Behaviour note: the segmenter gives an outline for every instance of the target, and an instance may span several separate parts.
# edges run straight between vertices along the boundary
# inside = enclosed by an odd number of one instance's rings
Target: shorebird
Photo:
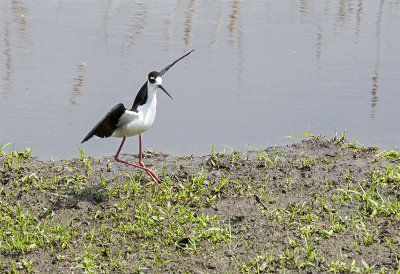
[[[160,184],[162,182],[155,173],[144,165],[142,154],[142,141],[141,134],[151,127],[155,119],[157,102],[156,97],[156,93],[159,87],[162,90],[172,99],[172,97],[162,85],[162,78],[163,74],[179,61],[195,50],[192,50],[164,68],[160,71],[153,71],[148,74],[148,78],[137,94],[131,109],[126,109],[122,103],[120,103],[115,106],[99,121],[81,142],[82,143],[86,142],[95,135],[102,138],[106,137],[118,137],[123,139],[114,158],[117,161],[146,171],[151,178],[161,191],[165,192]],[[134,136],[139,135],[139,165],[134,164],[120,159],[118,157],[125,141],[126,137]]]

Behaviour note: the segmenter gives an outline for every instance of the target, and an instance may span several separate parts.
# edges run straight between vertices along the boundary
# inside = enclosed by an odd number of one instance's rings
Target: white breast
[[[156,114],[157,99],[156,98],[156,90],[149,89],[147,102],[143,105],[138,106],[137,112],[126,110],[124,114],[121,116],[117,125],[117,129],[113,132],[112,137],[128,137],[138,135],[146,131],[154,122]]]

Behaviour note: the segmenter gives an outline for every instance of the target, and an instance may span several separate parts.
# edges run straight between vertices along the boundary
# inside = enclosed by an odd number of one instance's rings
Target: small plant
[[[81,162],[82,161],[86,160],[85,159],[84,150],[82,147],[78,146],[77,145],[80,155]]]
[[[281,139],[291,139],[292,141],[293,146],[295,143],[295,138],[293,134],[293,130],[291,128],[290,131],[290,135],[278,138]]]
[[[257,160],[261,162],[263,162],[264,166],[266,166],[269,164],[275,167],[278,161],[279,154],[275,146],[274,149],[273,159],[272,160],[266,150],[259,148],[249,147],[251,148],[258,154],[256,157]]]
[[[227,183],[228,183],[229,179],[230,178],[224,178],[226,179],[222,179],[217,186],[215,186],[212,190],[213,193],[218,195],[219,196],[221,195],[222,191],[222,190]]]

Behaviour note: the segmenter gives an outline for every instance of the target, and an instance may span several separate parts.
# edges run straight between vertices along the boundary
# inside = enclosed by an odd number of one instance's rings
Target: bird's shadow
[[[48,211],[42,213],[38,218],[42,219],[47,217],[51,214],[57,213],[61,210],[91,210],[99,207],[104,209],[114,206],[108,204],[109,200],[114,198],[109,195],[109,186],[112,184],[119,184],[120,180],[130,179],[127,177],[135,176],[135,179],[141,184],[143,184],[147,175],[144,171],[138,171],[130,168],[130,166],[114,162],[114,168],[112,164],[105,166],[104,163],[99,164],[91,162],[93,165],[91,171],[87,171],[82,162],[77,160],[71,164],[78,167],[73,172],[64,176],[60,182],[60,188],[64,187],[64,190],[55,190],[51,191],[50,207]],[[127,154],[123,156],[129,161],[135,162],[139,159],[137,155]],[[151,153],[146,153],[147,158],[151,158],[155,156]],[[164,160],[165,155],[157,155]],[[148,162],[150,167],[152,162]],[[64,186],[69,185],[68,188]]]
[[[98,207],[96,206],[105,207],[101,205],[109,201],[103,195],[107,188],[107,186],[114,182],[114,179],[109,179],[91,186],[87,186],[79,191],[79,193],[71,189],[63,193],[53,193],[54,195],[60,197],[55,201],[51,202],[51,211],[47,211],[42,213],[39,217],[39,219],[43,219],[47,217],[51,214],[57,213],[59,211],[64,209],[67,210],[74,210],[82,209],[82,202],[89,203],[93,206]]]

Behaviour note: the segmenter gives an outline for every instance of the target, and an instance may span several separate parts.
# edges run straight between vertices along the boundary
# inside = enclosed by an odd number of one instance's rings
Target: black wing
[[[85,142],[91,138],[95,135],[102,138],[106,137],[110,137],[116,128],[120,117],[121,117],[126,110],[126,109],[122,103],[119,103],[108,112],[94,127],[83,140],[81,143]]]
[[[188,55],[192,52],[194,51],[194,49],[192,50],[186,54],[175,61],[171,64],[162,69],[159,73],[161,76],[167,71],[175,64],[182,59]]]

